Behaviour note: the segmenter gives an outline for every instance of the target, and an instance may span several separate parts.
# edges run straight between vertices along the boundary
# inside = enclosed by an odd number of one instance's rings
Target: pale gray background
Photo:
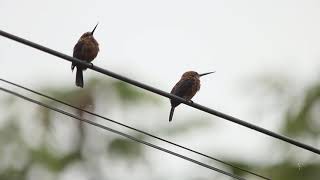
[[[100,44],[100,53],[94,62],[96,65],[143,82],[169,92],[183,72],[189,70],[204,72],[215,70],[216,74],[203,78],[201,91],[194,97],[194,101],[276,132],[280,121],[281,107],[276,111],[272,111],[266,117],[253,113],[258,104],[263,102],[251,92],[257,88],[251,81],[261,74],[283,75],[295,80],[292,89],[298,93],[310,82],[315,81],[319,74],[320,60],[320,1],[312,0],[271,0],[267,1],[245,0],[190,1],[182,0],[170,0],[156,1],[140,0],[132,1],[128,0],[110,1],[57,0],[53,1],[33,0],[26,1],[18,0],[0,0],[0,29],[12,33],[62,52],[72,55],[73,46],[83,32],[92,30],[95,24],[99,22],[95,35]],[[73,87],[75,75],[71,73],[70,63],[4,38],[0,38],[0,77],[32,87],[38,85],[43,86],[47,84],[58,86],[62,84]],[[217,127],[213,130],[208,129],[189,137],[180,137],[176,140],[200,149],[210,145],[212,154],[219,154],[252,161],[277,161],[266,154],[271,153],[267,147],[272,139],[250,130],[219,119],[212,118]],[[210,117],[203,113],[182,105],[175,113],[175,118],[182,119],[192,113],[198,116]],[[168,104],[160,109],[164,124],[170,128],[171,124],[167,124],[169,104],[165,98],[164,101]],[[189,164],[179,160],[173,165],[176,159],[172,157],[172,162],[168,169],[177,167],[175,172],[179,174],[181,164]],[[98,75],[88,69],[85,73],[85,79]],[[165,166],[159,172],[166,171]]]

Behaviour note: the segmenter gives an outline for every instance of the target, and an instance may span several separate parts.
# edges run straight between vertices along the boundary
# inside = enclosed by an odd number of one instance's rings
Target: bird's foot
[[[72,72],[73,72],[73,71],[75,67],[76,66],[72,64],[71,68]]]
[[[89,67],[92,68],[93,68],[94,64],[93,66],[93,63],[89,63]]]
[[[194,102],[192,100],[188,100],[188,102],[193,104]]]

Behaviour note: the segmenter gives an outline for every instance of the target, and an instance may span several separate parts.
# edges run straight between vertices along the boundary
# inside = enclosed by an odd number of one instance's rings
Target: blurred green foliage
[[[144,146],[131,140],[109,133],[105,136],[100,136],[95,132],[89,130],[91,127],[83,123],[76,121],[73,127],[75,129],[72,134],[64,134],[63,137],[76,135],[75,136],[71,150],[66,153],[56,152],[52,146],[59,146],[54,143],[50,145],[49,141],[53,141],[56,137],[57,128],[55,124],[57,117],[57,113],[36,105],[31,105],[20,107],[23,100],[7,95],[0,103],[9,110],[3,125],[0,129],[0,157],[5,156],[7,148],[12,144],[20,144],[15,152],[19,152],[27,156],[23,159],[8,157],[8,161],[15,161],[22,164],[17,168],[13,163],[0,161],[0,180],[16,180],[23,180],[28,178],[31,170],[37,165],[43,167],[51,173],[56,174],[63,172],[66,168],[78,163],[83,164],[89,163],[91,158],[97,156],[99,160],[105,158],[113,163],[120,161],[132,164],[141,162],[149,166],[148,162],[145,158]],[[93,111],[97,108],[106,109],[106,113],[101,115],[108,115],[110,111],[109,107],[120,106],[124,114],[126,109],[139,104],[139,106],[154,104],[155,108],[160,105],[160,100],[149,93],[120,81],[105,80],[93,78],[85,82],[87,83],[83,89],[72,87],[43,87],[38,90],[50,96],[87,110]],[[41,122],[34,130],[36,136],[40,136],[39,141],[33,145],[28,144],[23,136],[25,136],[25,128],[30,130],[35,127],[22,127],[21,119],[27,118],[21,112],[28,109],[35,109],[26,114],[30,119],[30,125]],[[71,109],[46,98],[41,98],[42,102],[73,112],[80,116],[84,116],[84,112]],[[178,129],[189,129],[197,123],[193,123],[182,126],[177,126],[176,134],[184,133]],[[140,134],[130,134],[143,141],[147,137]],[[155,126],[156,133],[169,133]],[[101,174],[97,177],[107,178]],[[88,119],[96,121],[92,116]],[[32,140],[27,134],[26,139]],[[91,144],[93,138],[96,144]],[[201,127],[200,123],[194,128]],[[100,164],[96,160],[95,164]],[[37,99],[39,97],[33,96]]]
[[[143,150],[140,144],[137,143],[132,141],[132,140],[121,138],[114,138],[110,143],[107,148],[108,152],[111,156],[111,157],[120,158],[127,160],[134,159],[138,157],[143,157]]]
[[[35,110],[29,110],[28,106],[22,107],[18,104],[22,101],[10,96],[1,99],[1,104],[8,109],[4,123],[0,128],[0,180],[23,180],[30,176],[30,172],[36,164],[42,166],[50,172],[55,174],[59,174],[72,165],[79,163],[84,165],[90,162],[93,157],[97,157],[101,159],[105,158],[113,164],[119,161],[131,164],[146,162],[145,166],[149,166],[145,153],[145,149],[142,145],[116,135],[105,135],[101,136],[89,130],[85,124],[77,122],[72,127],[76,129],[70,134],[65,134],[65,136],[76,136],[72,149],[63,153],[55,152],[47,141],[54,139],[55,129],[54,122],[56,122],[56,113],[44,108],[36,106]],[[156,107],[160,105],[160,100],[149,93],[119,81],[108,81],[94,78],[87,81],[84,89],[60,87],[58,88],[48,87],[40,88],[40,91],[44,93],[82,108],[93,111],[97,108],[106,109],[106,115],[110,113],[110,107],[116,106],[120,106],[123,111],[138,104],[140,106],[154,104]],[[286,99],[287,106],[283,115],[283,122],[280,128],[282,133],[309,142],[319,142],[320,127],[320,84],[316,83],[308,88],[306,90],[302,96],[298,96],[290,95],[290,88],[287,87],[289,83],[286,79],[284,84],[279,80],[264,78],[259,80],[263,84],[262,91],[267,92],[272,92],[272,96],[276,99]],[[246,162],[230,160],[230,163],[252,171],[260,170],[260,173],[268,176],[275,180],[318,180],[320,176],[320,162],[309,161],[304,161],[301,165],[295,161],[296,153],[288,153],[278,163],[272,164],[254,164],[250,162]],[[195,129],[210,126],[209,122],[202,119],[200,122],[198,118],[190,118],[191,120],[170,129],[162,129],[154,125],[154,133],[159,134],[163,133],[170,136],[181,134],[185,134]],[[21,123],[21,119],[25,118],[21,112],[27,110],[28,112],[30,124],[41,122],[40,129],[35,129],[40,137],[36,145],[30,145],[25,139],[26,134]],[[41,99],[41,101],[62,108],[67,108],[47,99]],[[232,168],[233,173],[246,177],[246,173]],[[288,151],[292,146],[275,147],[284,151]],[[139,134],[132,135],[143,140],[147,138]],[[79,111],[73,111],[81,116],[84,116],[83,112]],[[91,147],[93,140],[98,147]],[[104,179],[111,179],[99,174]],[[100,164],[97,160],[96,164]]]
[[[283,127],[283,131],[288,135],[293,136],[311,136],[311,138],[318,139],[320,132],[319,120],[320,112],[320,84],[316,84],[308,88],[303,97],[299,98],[298,102],[301,102],[301,104],[292,104],[288,109],[285,119],[286,119],[285,124]]]
[[[268,112],[276,112],[284,109],[282,116],[281,124],[279,133],[313,146],[319,148],[320,122],[320,81],[313,82],[310,86],[304,88],[301,93],[300,89],[294,89],[293,81],[283,75],[276,74],[278,75],[263,75],[253,81],[254,83],[255,91],[258,92],[260,99],[259,103],[257,107],[264,110]],[[316,180],[320,179],[320,161],[315,161],[317,155],[311,152],[303,150],[287,143],[280,144],[270,146],[270,150],[274,151],[278,149],[278,153],[282,159],[273,165],[266,164],[259,167],[255,164],[248,162],[229,161],[231,163],[250,170],[263,169],[258,173],[264,174],[275,180]],[[263,100],[272,101],[272,106],[265,107]],[[244,173],[234,168],[234,173]],[[302,155],[298,154],[301,152],[305,153]],[[252,88],[252,84],[250,84],[250,88]],[[298,162],[300,158],[302,162]]]

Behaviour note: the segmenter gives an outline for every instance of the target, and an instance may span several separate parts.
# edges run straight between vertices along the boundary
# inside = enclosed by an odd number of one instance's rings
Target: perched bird
[[[188,71],[184,73],[178,83],[176,83],[176,84],[171,91],[171,94],[173,94],[182,98],[186,99],[187,101],[191,101],[192,97],[199,91],[200,87],[200,77],[206,75],[213,73],[215,72],[211,72],[200,74],[194,71]],[[171,100],[171,108],[169,118],[169,122],[172,121],[173,114],[175,109],[175,108],[181,103],[172,99]]]
[[[95,30],[98,25],[98,23],[91,32],[87,32],[82,35],[75,46],[74,45],[73,53],[73,57],[77,58],[77,59],[85,61],[89,63],[94,60],[97,55],[99,51],[99,45],[98,43],[93,36]],[[87,68],[76,63],[72,62],[72,67],[71,65],[72,72],[75,67],[77,67],[76,76],[76,86],[84,88],[83,87],[84,83],[83,82],[83,70],[86,70]]]

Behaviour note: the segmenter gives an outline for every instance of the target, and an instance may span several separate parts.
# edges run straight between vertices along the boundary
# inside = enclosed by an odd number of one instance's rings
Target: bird
[[[200,90],[200,77],[203,76],[213,73],[215,72],[211,72],[200,74],[194,71],[187,71],[182,75],[180,80],[177,82],[173,88],[170,93],[174,95],[178,96],[185,99],[185,100],[193,102],[191,100],[194,95]],[[172,99],[170,100],[171,104],[171,108],[169,118],[169,122],[173,121],[172,120],[173,115],[175,108],[182,103]]]
[[[99,51],[99,45],[95,38],[93,36],[94,32],[99,24],[97,24],[91,32],[87,32],[82,35],[74,47],[73,52],[73,57],[86,62],[91,63],[96,57]],[[87,69],[87,68],[81,65],[74,62],[72,62],[71,68],[72,72],[76,66],[77,69],[76,74],[76,80],[75,82],[76,86],[83,88],[84,84],[83,79],[83,71]]]

